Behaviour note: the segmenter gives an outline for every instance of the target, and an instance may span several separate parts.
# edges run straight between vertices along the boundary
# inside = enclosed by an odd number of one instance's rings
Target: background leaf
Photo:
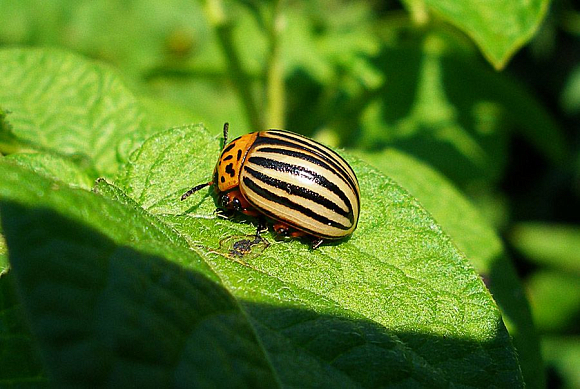
[[[504,2],[500,0],[482,2],[476,1],[430,0],[422,0],[426,5],[447,20],[461,29],[475,41],[489,61],[498,69],[503,68],[510,57],[533,36],[545,15],[549,5],[549,0],[521,1]],[[414,0],[405,0],[412,4]]]
[[[542,271],[534,274],[528,282],[528,286],[530,297],[530,301],[534,309],[534,319],[539,329],[544,332],[554,332],[558,331],[567,332],[571,332],[577,323],[576,319],[580,313],[580,277],[577,275],[551,271]]]
[[[562,376],[570,378],[562,387],[567,388],[572,388],[580,386],[580,375],[576,367],[580,361],[580,341],[577,337],[570,339],[570,337],[547,337],[543,343],[543,349],[547,359]]]
[[[0,233],[0,276],[7,272],[9,268],[8,257],[7,249],[6,244],[4,237]],[[0,231],[1,233],[1,228]]]
[[[503,176],[507,158],[509,134],[517,134],[536,147],[543,157],[557,165],[569,158],[569,149],[559,126],[548,113],[526,89],[502,75],[491,71],[474,60],[461,46],[461,41],[443,30],[422,34],[415,32],[402,43],[385,45],[372,62],[372,67],[383,74],[383,82],[372,91],[363,91],[342,105],[335,107],[333,125],[339,131],[342,145],[374,152],[386,147],[397,148],[433,166],[461,188],[474,192],[484,184],[497,182]],[[400,28],[399,34],[405,34],[406,28]],[[353,129],[358,129],[356,135],[352,135]]]
[[[20,165],[54,180],[58,180],[65,184],[86,189],[91,189],[93,182],[87,173],[78,165],[69,159],[61,156],[45,152],[38,153],[25,153],[13,154],[6,157],[6,161],[14,162]]]
[[[124,161],[128,152],[151,131],[144,119],[142,108],[115,73],[101,65],[91,63],[75,55],[58,50],[14,49],[0,50],[0,73],[4,74],[0,81],[0,104],[6,112],[10,112],[8,117],[13,133],[21,142],[35,149],[55,152],[77,161],[88,169],[94,169],[102,174],[110,174],[116,171],[119,163]]]
[[[530,258],[540,264],[563,269],[574,273],[580,276],[580,228],[568,225],[552,225],[540,223],[527,222],[529,223],[521,223],[515,226],[511,235],[511,240],[516,248],[520,250]]]

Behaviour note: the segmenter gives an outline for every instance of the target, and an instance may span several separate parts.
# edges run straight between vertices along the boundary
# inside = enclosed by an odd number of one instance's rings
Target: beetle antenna
[[[181,196],[181,200],[183,201],[194,193],[204,188],[213,184],[213,181],[211,181],[206,183],[200,184],[192,188],[186,192]]]
[[[223,128],[223,148],[225,148],[226,147],[228,143],[227,142],[229,126],[229,123],[227,122],[225,122]]]

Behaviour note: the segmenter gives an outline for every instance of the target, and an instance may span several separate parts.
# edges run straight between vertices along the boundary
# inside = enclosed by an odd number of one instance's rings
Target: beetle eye
[[[238,198],[234,198],[232,202],[233,204],[233,206],[236,211],[241,212],[242,210],[242,206],[240,200]]]
[[[222,194],[219,199],[219,203],[222,208],[226,209],[228,208],[230,204],[230,200],[228,195],[226,194]]]

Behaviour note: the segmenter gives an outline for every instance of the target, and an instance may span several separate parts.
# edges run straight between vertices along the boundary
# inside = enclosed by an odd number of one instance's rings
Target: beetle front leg
[[[235,213],[233,210],[224,209],[220,208],[216,208],[214,212],[215,215],[220,218],[225,219],[229,219],[233,217]]]
[[[312,250],[315,250],[325,241],[321,238],[314,238],[311,243],[311,246]]]

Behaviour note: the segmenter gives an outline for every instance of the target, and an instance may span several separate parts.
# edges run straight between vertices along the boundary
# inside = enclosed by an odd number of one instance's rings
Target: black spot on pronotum
[[[242,150],[240,149],[238,149],[237,154],[237,161],[239,161],[242,155]]]
[[[235,176],[235,172],[233,168],[233,164],[231,163],[226,166],[225,171],[227,173],[232,177],[234,177]]]
[[[229,154],[231,155],[229,155],[224,158],[223,157],[223,161],[227,161],[232,159],[233,157],[233,155]]]
[[[224,154],[232,150],[235,146],[235,141],[233,141],[223,150],[222,154]]]
[[[221,183],[224,183],[225,182],[225,178],[226,177],[222,176],[220,178]]]

